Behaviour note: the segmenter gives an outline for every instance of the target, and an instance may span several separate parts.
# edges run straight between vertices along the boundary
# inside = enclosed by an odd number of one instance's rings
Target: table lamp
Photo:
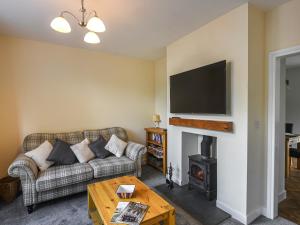
[[[154,116],[153,114],[152,120],[154,123],[155,128],[158,128],[159,126],[160,121],[161,123],[160,116],[161,115],[156,114]]]

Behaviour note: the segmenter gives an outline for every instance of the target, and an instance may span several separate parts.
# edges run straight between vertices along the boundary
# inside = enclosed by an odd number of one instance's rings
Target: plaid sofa
[[[88,130],[65,133],[37,133],[26,136],[23,143],[23,153],[18,156],[8,169],[8,174],[13,177],[20,177],[22,186],[24,205],[28,207],[28,212],[31,213],[33,209],[33,205],[38,203],[87,190],[87,184],[101,180],[126,175],[130,175],[141,176],[141,168],[142,156],[146,153],[146,149],[143,145],[128,141],[128,137],[126,132],[123,128],[117,127],[103,129]],[[39,171],[37,166],[31,158],[25,156],[24,153],[33,149],[37,147],[46,140],[53,144],[57,137],[71,144],[76,144],[87,138],[91,141],[95,141],[101,134],[108,141],[112,134],[116,135],[121,139],[128,142],[124,156],[118,158],[113,156],[103,159],[94,159],[86,163],[78,163],[70,165],[53,166],[44,171]]]

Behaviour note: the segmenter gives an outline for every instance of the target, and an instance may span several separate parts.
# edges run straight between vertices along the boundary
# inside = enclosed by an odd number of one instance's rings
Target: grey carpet
[[[287,220],[283,218],[279,217],[274,220],[270,220],[262,216],[260,217],[252,223],[250,224],[255,225],[298,225],[294,223]],[[220,224],[221,225],[242,225],[241,223],[231,218]]]
[[[87,215],[87,202],[86,193],[82,193],[72,196],[58,199],[39,204],[37,206],[32,214],[28,215],[26,209],[23,205],[22,196],[19,196],[13,203],[9,204],[0,203],[0,224],[3,225],[92,225],[91,221]],[[163,176],[155,170],[149,167],[144,167],[142,180],[152,188],[165,182],[165,180]],[[201,225],[201,223],[199,222],[178,206],[173,204],[176,209],[176,224],[181,225]],[[271,221],[261,217],[252,224],[259,225],[295,225],[281,218]],[[222,225],[239,225],[241,224],[231,218],[222,223]]]

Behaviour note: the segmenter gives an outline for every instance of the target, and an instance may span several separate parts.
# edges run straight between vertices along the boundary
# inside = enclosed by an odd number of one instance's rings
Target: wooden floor
[[[298,224],[300,224],[300,170],[294,169],[292,167],[290,176],[286,181],[287,199],[283,201],[279,204],[279,216],[283,217]]]

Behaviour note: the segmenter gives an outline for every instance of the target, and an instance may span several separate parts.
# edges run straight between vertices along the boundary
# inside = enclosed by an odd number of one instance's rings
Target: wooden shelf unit
[[[166,175],[167,169],[167,130],[163,128],[145,128],[146,133],[146,137],[147,157],[147,164],[156,168],[163,172],[164,175]],[[149,147],[150,149],[152,145],[153,146],[159,149],[161,149],[162,153],[162,157],[157,157],[152,151],[148,151]],[[160,167],[154,164],[152,164],[150,160],[148,160],[149,155],[155,158],[159,161],[161,160],[162,162],[162,166]],[[155,135],[159,136],[161,141],[159,142],[156,140],[154,140],[154,135]]]

